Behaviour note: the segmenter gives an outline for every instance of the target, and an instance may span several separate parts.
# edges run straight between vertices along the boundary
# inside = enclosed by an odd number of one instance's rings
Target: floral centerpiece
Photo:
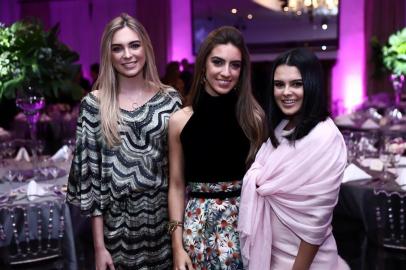
[[[406,27],[401,30],[395,33],[390,36],[387,45],[383,46],[382,50],[383,58],[383,62],[385,66],[392,74],[401,75],[406,75]]]
[[[406,142],[400,137],[399,137],[390,141],[389,146],[389,151],[393,154],[402,155],[406,149]]]
[[[39,21],[18,21],[8,27],[0,23],[0,100],[5,98],[10,99],[15,98],[17,91],[29,86],[37,89],[37,91],[49,101],[53,102],[61,100],[69,101],[81,99],[82,90],[78,84],[74,82],[74,78],[80,71],[80,66],[74,63],[79,59],[78,54],[70,49],[58,40],[59,25],[54,26],[47,32]]]

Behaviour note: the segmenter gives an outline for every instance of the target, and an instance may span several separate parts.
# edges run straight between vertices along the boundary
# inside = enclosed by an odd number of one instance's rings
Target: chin
[[[221,95],[227,94],[233,90],[233,88],[217,88],[213,90],[218,94]]]
[[[134,71],[132,72],[117,72],[121,75],[128,78],[132,78],[138,76],[136,75],[140,74],[141,71]]]
[[[286,116],[288,117],[292,117],[296,115],[299,111],[298,110],[294,110],[288,109],[290,110],[282,109],[281,108],[282,113]]]

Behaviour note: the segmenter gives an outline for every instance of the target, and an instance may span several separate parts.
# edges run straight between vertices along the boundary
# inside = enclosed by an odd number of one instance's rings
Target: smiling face
[[[292,126],[295,117],[301,109],[303,103],[304,91],[302,77],[296,66],[281,65],[276,68],[274,75],[274,95],[276,103],[280,109],[290,121]]]
[[[144,49],[141,43],[141,41],[137,33],[127,27],[125,27],[115,32],[112,39],[111,52],[111,57],[112,63],[119,76],[130,77],[134,77],[140,75],[142,75],[142,71],[145,65],[146,58]]]
[[[234,88],[238,82],[241,71],[242,62],[242,58],[240,50],[236,47],[230,43],[226,44],[221,44],[214,47],[211,52],[208,56],[206,60],[205,77],[206,78],[205,87],[206,90],[210,95],[215,96],[226,94]]]

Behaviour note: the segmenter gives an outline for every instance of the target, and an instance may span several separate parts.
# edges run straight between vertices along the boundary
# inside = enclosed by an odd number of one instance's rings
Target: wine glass
[[[76,146],[76,143],[75,138],[68,138],[63,141],[64,145],[68,146],[69,151],[71,155],[73,154]]]
[[[37,123],[40,117],[40,112],[45,106],[45,101],[44,97],[40,95],[38,91],[30,85],[26,85],[23,89],[17,92],[16,106],[21,109],[26,117],[29,127],[31,139],[35,142],[37,138]]]
[[[343,131],[343,136],[346,144],[347,150],[347,163],[348,165],[352,163],[355,161],[359,151],[358,140],[358,135],[356,132],[352,131]]]
[[[385,139],[386,140],[383,140],[380,146],[379,153],[379,158],[382,162],[383,164],[383,168],[382,179],[385,181],[389,179],[390,177],[390,175],[387,170],[389,164],[391,160],[391,154],[389,150],[389,141]]]
[[[403,139],[403,138],[399,136],[396,136],[390,140],[389,143],[389,150],[391,154],[391,161],[390,159],[391,166],[395,167],[396,175],[398,175],[397,171],[399,162],[400,162],[402,154],[404,153],[406,147],[406,143]]]
[[[38,161],[41,161],[41,158],[45,149],[45,142],[42,140],[37,140],[35,145],[34,146],[36,152],[38,157]]]

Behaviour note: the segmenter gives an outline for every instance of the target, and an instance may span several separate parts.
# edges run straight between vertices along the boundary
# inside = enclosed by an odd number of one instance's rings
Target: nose
[[[288,96],[292,93],[289,85],[286,85],[283,89],[282,95],[283,94],[284,96]]]
[[[124,48],[124,52],[123,57],[126,58],[130,58],[131,56],[129,48]]]
[[[221,75],[225,77],[229,77],[231,74],[230,67],[227,65],[225,65],[222,70],[221,73]]]

